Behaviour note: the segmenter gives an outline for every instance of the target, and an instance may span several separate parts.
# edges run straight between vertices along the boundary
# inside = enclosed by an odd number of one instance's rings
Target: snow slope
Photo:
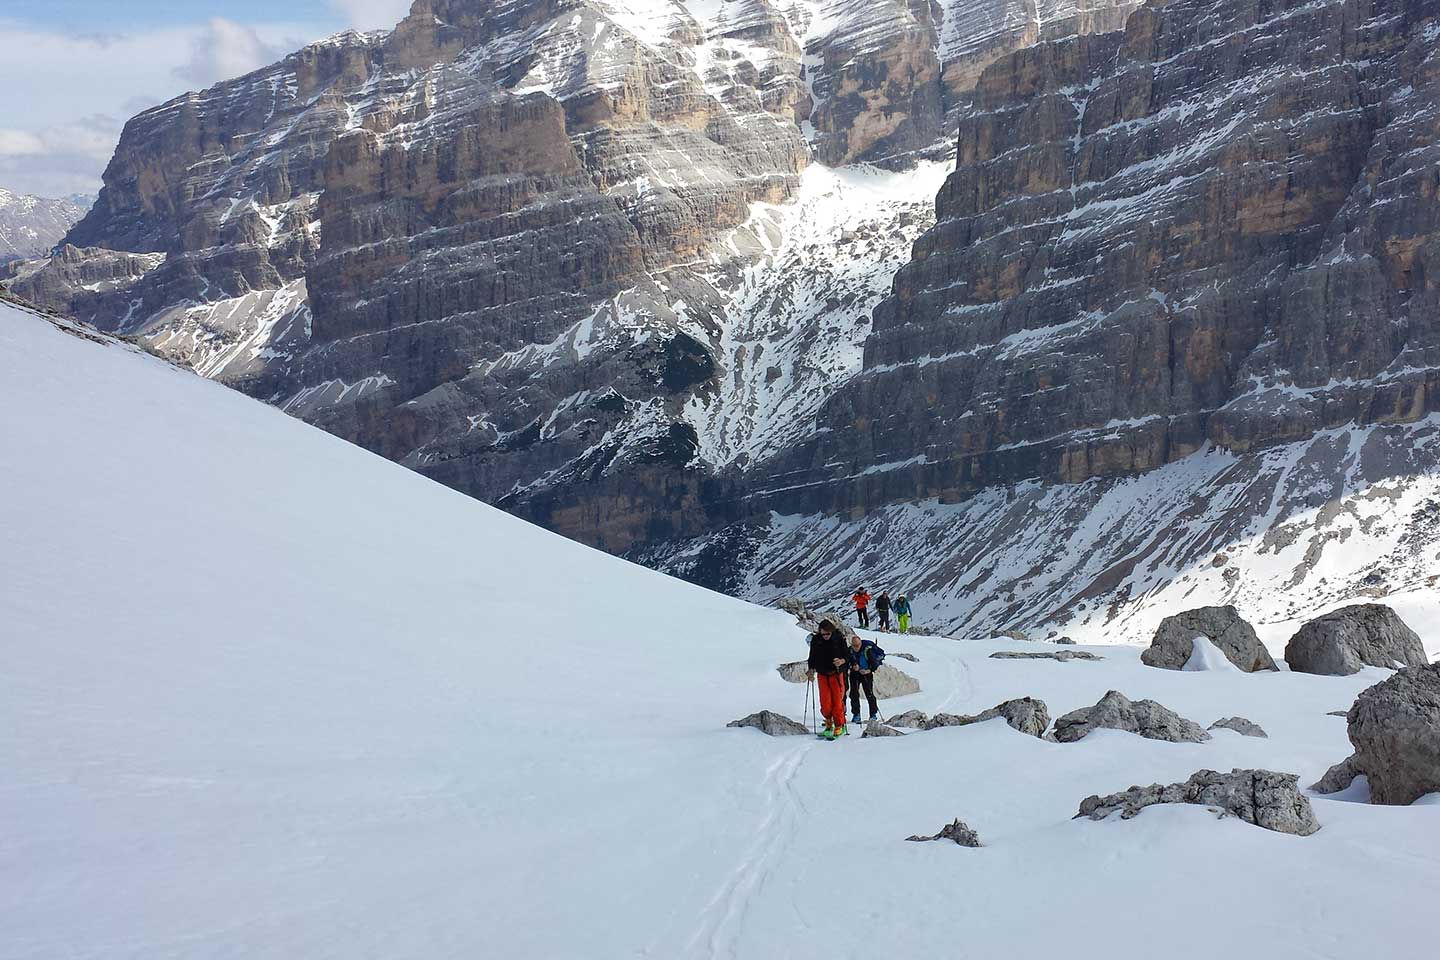
[[[766,706],[799,716],[803,689],[780,680],[773,665],[803,653],[803,637],[786,616],[671,580],[538,530],[218,386],[116,344],[67,334],[40,317],[0,304],[0,447],[6,451],[0,560],[0,771],[0,957],[11,958],[623,957],[1128,956],[1420,956],[1434,944],[1424,905],[1440,882],[1440,796],[1404,809],[1316,799],[1322,830],[1308,839],[1274,834],[1192,808],[1150,809],[1131,822],[1070,821],[1084,795],[1244,764],[1295,771],[1307,782],[1348,751],[1338,710],[1384,671],[1348,678],[1168,672],[1139,667],[1135,647],[1102,647],[1103,663],[987,660],[1003,642],[890,637],[927,692],[886,707],[972,712],[1021,693],[1045,698],[1054,715],[1094,701],[1109,687],[1156,698],[1202,723],[1240,713],[1270,730],[1266,741],[1221,731],[1210,744],[1177,745],[1101,733],[1069,746],[1024,737],[998,722],[895,739],[831,743],[723,729],[725,721]],[[989,844],[981,850],[902,842],[960,816]]]

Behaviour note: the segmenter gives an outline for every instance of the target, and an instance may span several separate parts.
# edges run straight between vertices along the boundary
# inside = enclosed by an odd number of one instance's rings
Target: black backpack
[[[870,650],[869,655],[871,662],[870,668],[872,672],[876,670],[881,666],[886,655],[885,651],[877,644],[870,640],[869,645]]]

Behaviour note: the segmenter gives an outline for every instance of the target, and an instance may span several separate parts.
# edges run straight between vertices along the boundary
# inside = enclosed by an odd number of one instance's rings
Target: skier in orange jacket
[[[852,598],[857,613],[858,623],[861,628],[869,629],[869,619],[868,606],[871,598],[866,588],[862,586],[855,593]]]

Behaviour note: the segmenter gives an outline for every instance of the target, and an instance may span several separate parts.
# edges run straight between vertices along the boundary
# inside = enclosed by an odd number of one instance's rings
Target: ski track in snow
[[[765,815],[755,829],[756,839],[702,913],[700,925],[687,946],[687,955],[715,959],[740,957],[739,944],[745,932],[745,920],[752,900],[762,894],[777,864],[784,859],[805,809],[794,782],[808,751],[818,745],[812,741],[801,744],[778,757],[767,767],[759,788],[764,801]]]

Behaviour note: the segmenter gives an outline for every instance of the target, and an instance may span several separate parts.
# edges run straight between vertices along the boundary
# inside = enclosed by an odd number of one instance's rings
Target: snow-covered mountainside
[[[708,531],[731,517],[710,487],[719,468],[748,465],[794,441],[823,399],[857,371],[871,312],[932,215],[957,108],[967,101],[980,68],[1005,52],[1055,34],[1114,26],[1105,17],[1072,15],[1075,4],[894,0],[419,0],[395,31],[335,36],[253,73],[146,111],[126,126],[97,205],[50,262],[28,266],[10,288],[20,296],[102,326],[141,336],[151,348],[456,488],[611,551]],[[1104,0],[1095,6],[1122,20],[1134,0]]]
[[[83,217],[88,209],[92,198],[74,196],[62,199],[53,199],[17,194],[0,187],[0,265],[8,261],[45,256],[58,244],[72,225]]]
[[[1194,805],[1149,807],[1133,820],[1072,820],[1083,797],[1212,770],[1262,766],[1311,780],[1349,752],[1344,720],[1329,715],[1389,672],[1370,667],[1351,677],[1170,671],[1140,666],[1134,647],[1091,648],[1101,662],[990,660],[1014,642],[883,637],[925,689],[883,708],[974,713],[1010,697],[1038,696],[1056,717],[1114,690],[1154,699],[1203,724],[1237,713],[1262,725],[1268,739],[1218,729],[1207,743],[1170,743],[1104,729],[1071,744],[1025,736],[1000,720],[882,739],[769,738],[724,722],[764,707],[800,715],[803,687],[782,681],[774,666],[804,653],[804,636],[788,616],[710,593],[564,540],[108,338],[0,304],[0,440],[8,454],[0,558],[0,770],[0,823],[0,955],[17,960],[154,958],[792,956],[1135,956],[1423,956],[1434,940],[1426,899],[1440,884],[1440,795],[1401,808],[1365,805],[1363,787],[1310,801],[1321,829],[1308,837],[1276,833]],[[978,830],[983,848],[904,842],[958,817]],[[1433,621],[1422,627],[1432,656],[1440,647]]]

